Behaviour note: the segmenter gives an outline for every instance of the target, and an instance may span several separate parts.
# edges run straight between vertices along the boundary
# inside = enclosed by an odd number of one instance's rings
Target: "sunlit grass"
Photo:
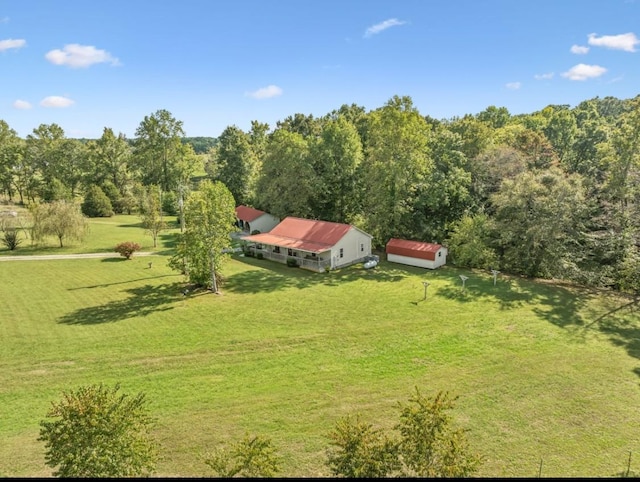
[[[185,280],[166,266],[167,256],[158,255],[149,269],[148,258],[0,262],[0,407],[0,476],[47,476],[41,443],[37,442],[38,423],[63,390],[91,383],[120,383],[124,392],[146,392],[159,423],[157,434],[164,448],[158,474],[168,476],[210,476],[200,456],[219,442],[240,437],[246,432],[271,436],[283,457],[284,476],[325,476],[326,435],[339,416],[356,412],[375,425],[390,427],[397,421],[397,401],[406,401],[416,385],[427,395],[443,389],[460,396],[454,415],[457,422],[468,428],[472,446],[485,457],[479,476],[537,476],[542,458],[542,476],[611,476],[625,471],[629,453],[638,451],[640,330],[635,305],[622,297],[502,276],[494,288],[491,275],[445,268],[433,272],[384,262],[372,271],[358,266],[321,275],[253,258],[235,257],[224,269],[226,281],[219,296],[204,291],[181,295]],[[141,228],[121,226],[112,218],[117,234],[103,235],[102,249]],[[458,274],[469,275],[463,292]],[[425,301],[422,280],[430,281]],[[92,240],[94,251],[102,244]]]

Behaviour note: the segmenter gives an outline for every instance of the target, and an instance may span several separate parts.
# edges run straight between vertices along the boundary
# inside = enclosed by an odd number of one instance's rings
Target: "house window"
[[[316,253],[312,253],[311,256],[313,258],[317,257],[316,256]]]
[[[440,256],[441,258],[442,253],[440,250],[438,253],[439,258]]]
[[[365,244],[361,243],[361,252],[364,252],[364,245]]]
[[[279,255],[280,251],[280,247],[279,246],[275,246],[273,250],[274,253],[278,253]]]
[[[293,252],[292,249],[289,248],[288,251],[288,256],[293,256]]]
[[[344,255],[343,248],[340,248],[339,255],[340,258],[343,258]]]

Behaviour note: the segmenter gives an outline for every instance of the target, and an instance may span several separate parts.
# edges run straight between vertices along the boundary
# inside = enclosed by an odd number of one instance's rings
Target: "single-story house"
[[[403,264],[431,269],[435,269],[446,264],[447,248],[439,244],[391,238],[386,246],[387,261]]]
[[[236,208],[237,226],[245,233],[250,233],[257,230],[262,233],[268,232],[280,222],[280,219],[263,211],[246,206],[241,205]]]
[[[252,243],[251,249],[255,250],[256,254],[261,253],[264,258],[286,263],[288,258],[294,258],[299,266],[311,270],[321,272],[327,269],[334,269],[361,262],[371,254],[371,244],[372,236],[351,225],[317,220],[311,220],[294,217],[287,217],[268,233],[263,233],[241,237],[246,241]]]

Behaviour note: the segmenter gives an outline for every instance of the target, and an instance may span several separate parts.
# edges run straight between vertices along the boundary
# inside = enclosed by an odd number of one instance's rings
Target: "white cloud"
[[[75,103],[72,99],[66,97],[58,96],[49,96],[45,98],[40,102],[40,106],[46,107],[59,108],[63,108],[68,107]]]
[[[12,103],[14,108],[23,110],[27,109],[31,109],[32,107],[31,103],[28,103],[30,102],[18,99]]]
[[[11,49],[17,49],[22,47],[26,45],[26,40],[22,39],[8,39],[4,40],[0,40],[0,52],[3,51]]]
[[[395,18],[391,18],[380,23],[374,25],[366,29],[364,36],[365,39],[379,33],[389,28],[396,26],[400,26],[406,24],[406,21],[401,21]]]
[[[269,85],[269,86],[261,88],[253,92],[248,92],[244,95],[257,99],[265,99],[275,97],[282,95],[283,91],[280,87],[273,85]]]
[[[586,54],[590,51],[589,47],[576,45],[573,45],[570,49],[571,53],[580,55],[585,54]]]
[[[640,39],[637,38],[634,33],[629,33],[610,36],[605,35],[605,36],[598,37],[593,33],[588,35],[589,40],[588,41],[589,45],[599,46],[611,49],[627,51],[628,52],[635,52],[635,46],[640,44]]]
[[[566,72],[562,73],[561,75],[566,78],[570,80],[575,80],[582,81],[586,80],[590,78],[595,78],[600,76],[606,73],[607,69],[598,65],[594,65],[578,64],[573,67]]]
[[[521,85],[521,82],[512,82],[505,84],[508,89],[512,90],[516,90],[520,89]]]
[[[540,74],[535,74],[534,77],[534,79],[539,80],[549,80],[553,78],[554,77],[554,73],[552,72],[548,73]]]
[[[62,50],[56,49],[49,51],[44,57],[52,63],[58,65],[66,65],[73,68],[85,68],[98,63],[111,63],[111,65],[120,65],[119,60],[111,55],[110,53],[104,50],[97,49],[93,46],[85,46],[77,44],[67,44]]]

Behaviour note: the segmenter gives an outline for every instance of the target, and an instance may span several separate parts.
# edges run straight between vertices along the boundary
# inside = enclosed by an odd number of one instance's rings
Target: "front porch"
[[[317,253],[296,249],[291,249],[274,246],[255,244],[248,244],[247,249],[257,257],[260,253],[263,258],[286,264],[289,258],[294,258],[299,267],[317,272],[325,272],[327,268],[331,268],[330,250],[323,253]]]

